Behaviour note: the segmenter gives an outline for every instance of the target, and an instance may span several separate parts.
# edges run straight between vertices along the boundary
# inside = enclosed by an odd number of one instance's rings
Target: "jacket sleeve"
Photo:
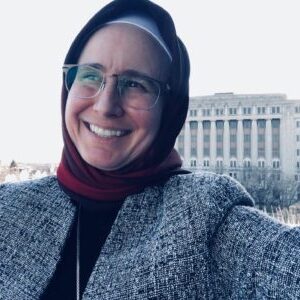
[[[300,299],[300,227],[290,227],[282,224],[263,213],[251,207],[235,206],[229,213],[218,229],[211,245],[212,265],[212,270],[216,279],[214,283],[216,292],[224,298],[237,299]]]

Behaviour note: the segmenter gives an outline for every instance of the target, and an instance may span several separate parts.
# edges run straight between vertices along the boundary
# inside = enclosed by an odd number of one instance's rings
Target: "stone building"
[[[254,167],[276,171],[293,177],[296,181],[300,180],[300,100],[288,100],[285,94],[247,94],[218,93],[208,96],[194,97],[190,99],[189,113],[184,126],[176,142],[175,146],[184,161],[184,167],[189,168],[212,169],[216,170],[221,169],[226,173],[238,179],[241,170],[249,169]]]

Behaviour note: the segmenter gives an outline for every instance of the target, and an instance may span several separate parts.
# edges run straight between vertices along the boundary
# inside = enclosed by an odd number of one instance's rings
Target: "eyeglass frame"
[[[139,77],[143,78],[150,81],[155,82],[159,87],[159,92],[156,99],[154,104],[150,107],[146,109],[131,107],[137,110],[151,110],[156,104],[161,96],[170,92],[171,89],[169,84],[153,78],[145,75],[139,75]],[[68,92],[70,92],[71,88],[69,89],[67,85],[67,74],[69,70],[73,67],[88,66],[99,68],[99,64],[87,63],[89,64],[65,64],[62,66],[64,77],[64,85]],[[99,89],[95,95],[91,97],[79,97],[77,98],[84,99],[91,99],[99,95],[100,91],[104,90],[106,82],[105,81],[105,77],[104,75],[103,80],[103,81],[99,87]],[[118,78],[117,81],[117,88],[119,97],[123,97],[120,94],[118,87]],[[114,74],[110,76],[117,77],[123,74]],[[72,84],[73,85],[74,81]],[[102,85],[103,87],[100,86]]]

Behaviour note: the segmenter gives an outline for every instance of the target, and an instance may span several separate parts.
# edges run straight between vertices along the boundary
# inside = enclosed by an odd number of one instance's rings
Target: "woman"
[[[64,66],[64,84],[62,92],[62,106],[64,149],[57,176],[30,182],[0,186],[0,299],[241,299],[296,299],[300,297],[300,230],[288,228],[254,210],[252,199],[239,184],[227,177],[210,173],[190,174],[181,168],[181,161],[173,146],[186,117],[188,102],[189,61],[185,47],[177,36],[172,19],[166,11],[147,0],[115,0],[99,11],[78,34],[67,55]]]

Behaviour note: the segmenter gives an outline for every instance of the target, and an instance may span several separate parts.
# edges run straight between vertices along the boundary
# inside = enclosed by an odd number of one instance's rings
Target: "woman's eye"
[[[97,70],[93,68],[89,67],[79,67],[77,71],[76,79],[79,83],[84,84],[97,84],[102,82],[103,78],[102,73]]]
[[[132,88],[136,87],[140,87],[141,86],[138,82],[132,81],[127,81],[126,84],[127,87],[132,87]]]
[[[145,84],[142,82],[135,80],[126,80],[124,83],[124,88],[131,89],[139,90],[140,91],[147,92],[147,88]]]
[[[98,81],[100,80],[100,76],[98,74],[90,73],[83,73],[85,74],[81,74],[79,78],[82,81],[90,81],[90,82],[94,81]]]

